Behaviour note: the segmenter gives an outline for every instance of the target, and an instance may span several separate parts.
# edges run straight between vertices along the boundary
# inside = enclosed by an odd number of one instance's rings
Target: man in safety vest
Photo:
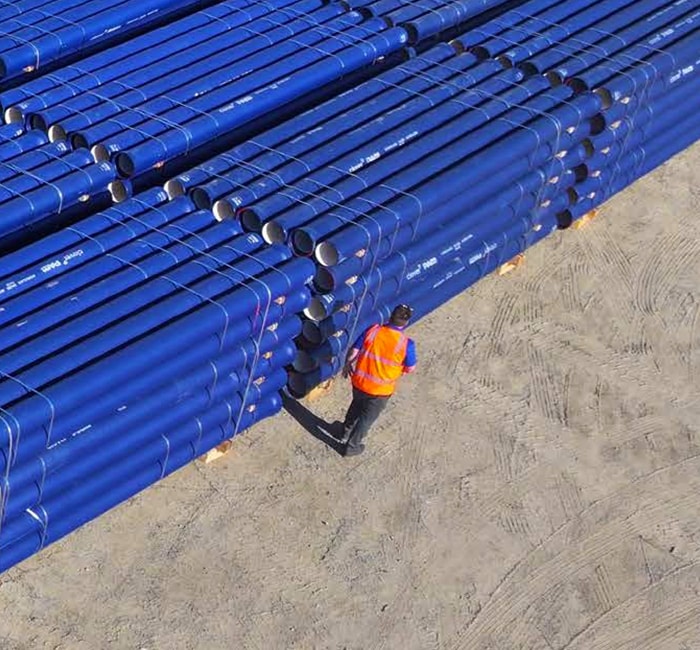
[[[360,454],[364,451],[363,441],[370,427],[374,423],[394,392],[397,380],[404,374],[412,373],[415,369],[417,361],[414,341],[405,335],[404,330],[412,316],[412,309],[406,305],[398,305],[393,309],[388,325],[373,325],[360,335],[348,353],[343,375],[351,377],[353,389],[353,399],[344,421],[345,438],[348,440],[344,456],[352,456]]]

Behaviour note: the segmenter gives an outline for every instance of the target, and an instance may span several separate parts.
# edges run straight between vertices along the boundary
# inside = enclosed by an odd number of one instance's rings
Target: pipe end
[[[247,231],[252,232],[262,233],[263,227],[262,221],[254,210],[246,208],[241,211],[240,215],[242,227]]]
[[[64,128],[60,124],[55,124],[50,127],[47,130],[43,129],[47,132],[50,142],[60,142],[68,140],[68,135]]]
[[[515,67],[511,59],[504,55],[499,55],[495,60],[505,69],[511,69]]]
[[[315,241],[311,235],[305,230],[301,229],[302,230],[295,230],[292,234],[292,246],[294,251],[300,256],[310,257],[313,254],[315,245]]]
[[[200,188],[196,187],[191,191],[190,196],[191,198],[197,208],[203,210],[212,210],[212,201],[209,195],[203,190]]]
[[[610,91],[605,88],[598,88],[593,91],[600,99],[603,110],[607,110],[612,106],[614,102],[613,97]]]
[[[4,111],[4,116],[5,122],[9,124],[18,123],[24,123],[24,116],[22,112],[19,108],[15,107],[10,107]]]
[[[307,307],[303,311],[304,315],[312,321],[318,322],[318,321],[322,320],[328,316],[324,302],[316,296],[313,296]],[[313,342],[307,335],[306,337],[312,344]]]
[[[557,222],[558,228],[563,230],[569,228],[573,222],[573,217],[571,212],[567,209],[557,214]]]
[[[316,323],[310,320],[303,322],[302,329],[302,335],[309,343],[315,347],[319,346],[323,342],[320,329]]]
[[[324,294],[329,293],[335,290],[336,286],[335,280],[332,273],[327,268],[320,266],[316,268],[316,271],[314,277],[314,285],[318,292]]]
[[[133,175],[135,171],[135,167],[130,155],[127,153],[122,152],[117,155],[115,161],[116,166],[119,173],[122,177],[129,177]]]
[[[115,180],[108,184],[108,189],[112,198],[115,203],[121,203],[130,198],[131,194],[130,188],[128,184],[120,180]]]
[[[219,200],[214,203],[212,210],[213,215],[217,221],[221,222],[227,219],[231,219],[235,217],[235,211],[226,200]]]
[[[529,77],[534,76],[540,73],[540,70],[534,65],[530,62],[525,62],[519,63],[518,67],[522,72],[525,77]]]
[[[328,267],[336,265],[339,261],[339,256],[336,247],[330,242],[326,241],[317,245],[314,254],[317,262],[323,266]]]
[[[308,394],[310,388],[307,384],[306,379],[304,375],[295,371],[291,371],[288,376],[287,389],[291,396],[297,399],[302,398]]]
[[[284,244],[286,241],[286,233],[283,227],[273,221],[264,224],[260,229],[263,239],[269,244]],[[250,229],[247,226],[246,229]]]
[[[176,179],[171,179],[164,184],[164,189],[170,199],[173,199],[185,195],[185,190],[184,186],[180,180]]]
[[[309,353],[304,350],[298,350],[295,358],[292,364],[293,369],[300,373],[307,373],[313,371],[318,365],[317,363]]]

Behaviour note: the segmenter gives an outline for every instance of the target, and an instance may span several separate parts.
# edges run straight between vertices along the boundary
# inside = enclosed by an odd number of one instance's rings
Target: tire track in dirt
[[[688,358],[688,373],[690,382],[695,383],[697,371],[696,368],[696,348],[695,346],[698,334],[698,323],[700,320],[700,304],[696,303],[690,327],[690,332],[688,344],[688,350],[687,354]]]
[[[532,389],[532,398],[535,406],[551,421],[566,425],[565,408],[567,397],[565,393],[566,389],[566,382],[559,386],[549,363],[545,360],[540,348],[528,343],[527,347],[528,367]]]
[[[545,262],[536,270],[528,276],[519,294],[523,299],[522,313],[524,325],[528,326],[540,322],[542,317],[542,288],[544,284],[550,281],[553,275],[557,273],[570,257],[570,252],[561,249],[566,247],[559,247],[552,253],[550,245],[550,251]]]
[[[666,297],[672,288],[673,284],[688,266],[692,266],[700,256],[700,244],[693,238],[689,238],[677,232],[662,235],[652,248],[640,271],[635,289],[635,305],[643,313],[649,315],[658,315],[657,307],[660,301]]]
[[[582,236],[580,240],[580,249],[588,267],[595,270],[595,274],[604,282],[605,289],[602,294],[603,298],[625,323],[632,323],[635,318],[635,310],[633,304],[633,283],[631,275],[633,270],[627,258],[607,232],[600,235],[599,230],[606,230],[606,227],[588,229]]]
[[[591,650],[591,643],[590,636],[601,624],[605,624],[613,615],[618,615],[618,621],[614,626],[619,629],[619,613],[621,609],[648,595],[652,591],[662,587],[666,581],[680,576],[685,572],[698,566],[697,563],[690,563],[679,567],[671,571],[619,603],[613,608],[596,617],[573,637],[569,641],[561,650]],[[636,629],[638,623],[635,620],[634,625]],[[611,642],[607,638],[606,643]],[[613,647],[617,650],[617,646]]]
[[[403,447],[404,453],[398,469],[402,473],[401,490],[402,498],[408,505],[402,519],[403,523],[398,543],[397,556],[403,558],[403,571],[395,586],[395,595],[385,611],[385,616],[380,627],[372,630],[371,645],[376,650],[383,650],[388,647],[392,635],[398,626],[402,624],[413,603],[406,596],[410,587],[422,579],[422,572],[415,568],[421,554],[415,554],[415,548],[418,541],[421,522],[421,507],[420,488],[421,474],[429,424],[427,421],[428,415],[417,418],[412,434],[408,438],[408,443]]]
[[[595,583],[595,592],[602,611],[608,611],[613,609],[619,600],[605,562],[602,562],[595,567],[594,572],[596,578]]]
[[[475,650],[483,641],[504,636],[514,619],[522,617],[534,601],[552,589],[557,583],[587,567],[600,563],[621,545],[639,536],[644,529],[659,525],[696,503],[700,480],[697,464],[700,454],[696,454],[639,477],[622,488],[590,504],[576,521],[563,524],[551,535],[514,565],[497,585],[477,616],[451,639],[447,647],[453,650]],[[675,470],[674,479],[680,480],[679,474],[681,470],[688,474],[684,484],[687,493],[670,503],[660,500],[665,494],[652,483],[663,474]],[[632,508],[632,512],[624,513],[611,521],[595,528],[592,533],[580,520],[585,516],[592,518],[596,511],[611,504],[623,510]],[[547,548],[561,543],[565,548],[546,559],[529,571],[526,564],[547,552]],[[634,506],[624,493],[631,490],[635,493]],[[641,508],[637,505],[643,495],[650,503]],[[576,531],[581,531],[583,538],[575,540]]]
[[[696,594],[680,601],[665,599],[656,607],[652,616],[645,617],[630,623],[628,627],[617,626],[607,635],[601,639],[592,639],[584,650],[666,650],[670,647],[668,643],[674,641],[680,642],[687,639],[690,634],[698,640],[698,621],[700,617],[700,595]]]
[[[488,344],[486,354],[486,359],[491,358],[500,354],[504,336],[504,332],[506,325],[512,322],[513,317],[518,298],[516,294],[510,293],[505,293],[500,298],[493,318],[489,329],[488,340]]]
[[[585,266],[580,256],[575,256],[571,261],[566,272],[566,280],[564,283],[564,292],[562,296],[563,301],[566,307],[570,311],[583,311],[584,304],[583,304],[580,279],[582,275],[586,273]]]

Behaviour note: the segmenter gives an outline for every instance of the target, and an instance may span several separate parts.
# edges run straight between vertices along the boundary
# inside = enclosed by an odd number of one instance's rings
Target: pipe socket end
[[[181,181],[177,179],[171,179],[164,184],[164,189],[170,199],[173,199],[185,195],[185,189]]]
[[[227,219],[231,219],[235,217],[235,211],[228,202],[223,200],[219,200],[214,203],[212,210],[213,215],[217,221],[221,222]]]
[[[41,129],[48,133],[49,141],[54,142],[62,142],[67,140],[68,138],[67,132],[65,130],[60,124],[56,124],[46,129]],[[34,119],[32,119],[32,123],[34,123]]]
[[[316,246],[314,255],[318,263],[325,267],[330,267],[339,263],[339,255],[335,246],[329,242],[322,242]]]
[[[5,122],[9,124],[20,123],[24,123],[24,116],[22,112],[19,108],[15,107],[10,107],[4,111],[4,118]]]
[[[120,180],[115,180],[108,184],[108,189],[112,198],[115,203],[121,203],[130,198],[131,194],[130,187],[124,182]]]

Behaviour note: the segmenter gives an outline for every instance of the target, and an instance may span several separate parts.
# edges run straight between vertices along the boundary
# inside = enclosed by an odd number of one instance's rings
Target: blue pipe
[[[141,455],[145,443],[159,438],[185,421],[197,416],[221,401],[236,396],[239,401],[239,410],[243,403],[243,390],[248,379],[246,373],[238,374],[234,369],[220,375],[219,382],[211,386],[200,387],[166,408],[147,412],[141,412],[136,409],[127,409],[93,426],[88,430],[43,455],[41,461],[23,467],[24,475],[21,481],[18,470],[13,470],[6,488],[5,520],[11,520],[23,511],[57,495],[70,487],[70,483],[76,480],[87,480],[105,466],[124,461],[125,455]],[[272,391],[277,390],[286,383],[287,375],[283,367],[278,365],[271,368],[268,375],[257,373],[246,397],[246,404],[258,404]],[[294,346],[288,344],[279,360],[289,364],[294,355]],[[111,424],[119,419],[121,435],[115,436]]]
[[[552,159],[560,149],[567,150],[589,134],[589,120],[600,111],[602,102],[596,94],[577,97],[530,121],[527,128],[514,131],[508,136],[490,145],[486,136],[478,156],[471,156],[411,191],[411,195],[390,193],[391,202],[379,201],[380,209],[370,211],[321,243],[315,251],[316,259],[324,265],[333,265],[364,250],[371,249],[385,237],[390,238],[397,228],[397,215],[402,223],[413,223],[423,214],[429,213],[435,205],[460,192],[466,174],[473,186],[469,196],[472,205],[477,205],[480,198],[490,196],[501,188],[523,176],[525,172]],[[433,168],[445,169],[445,159],[460,155],[464,142],[458,142],[450,147],[454,154],[444,149],[436,155],[423,159],[424,176],[429,178]],[[513,160],[512,164],[504,168],[502,160]],[[390,180],[389,187],[397,187]],[[573,126],[578,128],[568,131]]]
[[[229,2],[215,5],[204,12],[200,12],[130,41],[127,46],[122,45],[108,50],[110,57],[102,53],[82,61],[80,65],[64,68],[49,76],[54,82],[48,84],[45,78],[23,85],[21,94],[11,91],[0,95],[0,102],[5,108],[5,118],[11,122],[20,122],[36,112],[59,104],[96,88],[104,89],[107,84],[118,80],[123,83],[122,90],[139,85],[157,75],[164,75],[169,72],[175,60],[183,67],[196,58],[198,50],[209,46],[209,54],[215,52],[214,44],[231,29],[275,11],[275,7],[265,3],[252,3],[247,0],[239,0],[233,3]],[[293,4],[296,0],[278,3],[280,9]],[[148,52],[149,66],[143,67],[143,59]]]
[[[119,475],[118,468],[98,475],[94,481],[71,492],[72,498],[62,503],[62,511],[65,515],[51,518],[50,529],[48,522],[35,533],[4,549],[0,561],[0,570],[6,569],[67,534],[153,483],[178,469],[233,435],[227,421],[224,425],[215,426],[212,421],[217,419],[214,414],[200,422],[198,421],[190,431],[177,431],[176,441],[183,443],[174,454],[167,453],[169,446],[164,443],[160,456],[138,472]],[[281,408],[281,397],[277,394],[273,394],[252,412],[246,412],[241,423],[241,431],[255,422],[278,412]],[[227,405],[221,409],[228,413],[231,407]],[[53,505],[49,503],[42,506],[45,510]],[[35,523],[34,518],[27,515]]]
[[[450,104],[426,121],[425,129],[430,136],[402,149],[400,158],[403,169],[397,170],[396,156],[390,155],[341,177],[335,168],[322,171],[317,180],[312,177],[307,189],[302,183],[298,192],[285,192],[252,206],[242,215],[244,227],[259,220],[262,224],[274,218],[274,230],[268,231],[281,238],[295,228],[308,224],[302,231],[311,248],[318,238],[342,225],[342,220],[352,219],[353,210],[366,211],[368,205],[382,203],[374,195],[366,192],[366,187],[378,186],[379,193],[389,187],[402,191],[411,191],[403,177],[417,169],[417,175],[429,176],[437,171],[424,166],[424,161],[431,157],[440,159],[441,165],[449,166],[452,160],[448,152],[455,149],[455,138],[460,134],[459,147],[461,158],[503,132],[507,132],[517,123],[530,117],[530,109],[545,110],[561,97],[571,95],[567,88],[549,94],[544,92],[549,86],[545,79],[530,80],[493,98],[487,89],[502,90],[502,82],[515,85],[518,77],[505,72],[495,85],[487,85],[483,96],[476,87],[465,105],[465,99]],[[390,153],[396,148],[396,139],[406,139],[406,133],[421,128],[409,122],[407,130],[388,134],[386,147]],[[321,219],[313,217],[337,206],[343,200],[343,208]],[[464,111],[470,106],[477,105],[479,111]],[[360,201],[347,201],[362,192]],[[443,112],[451,120],[442,124]],[[273,216],[283,210],[284,214],[279,219]],[[523,108],[512,108],[522,103]]]
[[[189,291],[199,292],[193,282],[212,272],[230,274],[224,265],[237,265],[237,272],[243,273],[251,266],[250,258],[265,264],[280,257],[278,252],[260,251],[261,237],[235,237],[241,230],[229,223],[202,233],[181,239],[174,245],[134,266],[130,266],[109,277],[101,286],[91,285],[78,295],[71,296],[70,302],[78,305],[66,304],[60,317],[43,316],[42,321],[53,324],[43,330],[43,334],[29,337],[21,332],[23,347],[11,349],[14,341],[10,340],[4,352],[0,354],[0,366],[5,372],[14,373],[44,357],[54,355],[64,347],[96,331],[125,318],[177,291],[182,286],[187,286]],[[79,363],[77,356],[70,362]],[[118,344],[115,337],[111,345]]]
[[[255,101],[249,102],[246,98],[247,87],[253,90],[251,83],[237,87],[237,99],[232,99],[229,89],[211,92],[213,101],[229,101],[205,117],[201,116],[191,119],[184,130],[170,130],[160,135],[158,140],[149,140],[117,156],[116,163],[121,173],[127,177],[147,170],[162,162],[184,154],[191,148],[191,142],[201,142],[213,139],[284,103],[329,83],[404,47],[406,40],[405,32],[399,28],[391,28],[371,38],[362,40],[336,53],[335,57],[314,61],[309,52],[304,52],[290,59],[296,69],[289,69],[285,84],[279,85],[271,78],[286,74],[284,69],[270,70],[256,77],[254,84],[257,89]],[[348,36],[353,35],[350,29]]]
[[[72,319],[53,335],[38,342],[36,353],[40,358],[46,354],[45,362],[31,364],[36,361],[34,351],[21,349],[5,356],[8,361],[8,369],[3,368],[27,385],[39,387],[69,375],[77,369],[114,351],[177,319],[203,304],[217,305],[233,287],[241,286],[251,278],[270,268],[275,268],[291,256],[286,247],[272,247],[256,251],[256,243],[243,238],[215,249],[217,256],[203,256],[192,263],[187,263],[162,276],[156,276],[137,287],[81,317]],[[0,403],[9,403],[20,397],[24,391],[19,383],[0,384]],[[63,346],[80,337],[85,337],[77,348]],[[14,368],[26,368],[20,372],[12,373]],[[112,325],[112,307],[116,318]],[[94,329],[89,326],[94,319],[96,325]]]
[[[533,14],[534,8],[528,9],[524,6],[519,7],[508,13],[520,19],[516,21],[509,21],[506,28],[477,39],[468,34],[464,37],[457,37],[461,40],[467,39],[465,45],[471,48],[482,58],[494,58],[502,56],[504,61],[508,61],[513,56],[510,52],[511,48],[518,49],[531,38],[546,39],[549,32],[559,33],[555,30],[562,30],[565,36],[570,33],[569,21],[592,4],[601,7],[607,2],[595,2],[595,0],[585,0],[574,3],[537,3],[539,11]],[[498,24],[498,20],[492,22]],[[549,39],[544,42],[550,43]],[[553,37],[551,41],[556,42]]]
[[[0,284],[0,299],[4,303],[8,298],[28,290],[72,268],[116,247],[120,243],[139,236],[143,230],[142,225],[149,224],[150,219],[156,219],[147,229],[156,228],[168,222],[171,210],[175,218],[194,211],[193,203],[184,198],[168,204],[166,195],[162,190],[155,189],[142,194],[136,199],[82,220],[70,228],[64,229],[3,257],[2,280]],[[0,311],[0,323],[7,320],[5,311]]]
[[[333,139],[326,145],[307,152],[294,152],[282,165],[259,168],[266,164],[264,160],[251,171],[244,168],[229,175],[243,188],[227,196],[222,200],[242,211],[244,226],[250,230],[261,230],[263,223],[272,215],[285,211],[307,197],[332,186],[336,182],[388,156],[394,158],[407,155],[403,150],[422,137],[428,137],[434,142],[431,132],[455,118],[472,106],[479,106],[496,94],[502,93],[506,102],[511,95],[516,102],[517,88],[509,95],[506,91],[513,88],[521,78],[517,72],[495,75],[500,66],[493,62],[470,69],[475,60],[471,55],[461,55],[443,67],[445,73],[459,71],[453,78],[445,78],[435,89],[425,89],[418,96],[384,112],[376,119],[364,124],[358,124],[347,136]],[[288,229],[276,222],[276,226],[282,233],[271,239],[264,233],[267,241],[285,241]],[[246,183],[246,175],[255,180],[256,175],[263,176],[259,181]],[[257,201],[255,209],[245,212],[246,207]],[[322,126],[332,132],[335,125]],[[291,212],[288,217],[292,222],[294,218]]]
[[[456,56],[433,69],[424,69],[409,83],[397,88],[389,88],[375,99],[369,100],[354,110],[346,112],[295,138],[289,145],[276,148],[252,159],[248,164],[241,164],[192,192],[192,199],[201,207],[211,206],[217,198],[223,201],[215,213],[220,218],[227,216],[261,198],[267,196],[280,187],[285,187],[321,168],[329,172],[328,166],[333,160],[332,171],[339,171],[340,167],[358,168],[356,160],[365,158],[358,148],[358,142],[366,142],[371,146],[372,139],[422,114],[435,110],[445,102],[460,96],[463,88],[500,69],[496,64],[465,74],[475,61],[472,56]],[[408,140],[399,136],[393,139],[407,142],[417,137],[421,129],[414,126]],[[350,162],[344,163],[343,154],[351,154]],[[508,83],[504,77],[501,87]]]
[[[162,0],[127,0],[116,4],[111,0],[93,0],[89,3],[81,3],[74,9],[63,10],[55,18],[40,11],[41,23],[34,29],[24,27],[24,20],[12,19],[4,21],[3,28],[4,36],[0,37],[0,79],[16,77],[29,70],[33,71],[46,64],[102,42],[108,42],[144,26],[161,20],[169,14],[205,4],[200,0],[182,0],[176,4]]]
[[[235,343],[279,320],[283,314],[302,310],[309,301],[308,290],[290,294],[296,282],[306,281],[312,273],[311,262],[296,258],[260,276],[259,282],[237,288],[214,303],[206,303],[179,320],[171,323],[116,352],[98,363],[94,363],[47,387],[38,387],[43,392],[27,394],[7,410],[12,419],[4,418],[8,441],[2,447],[6,453],[10,443],[21,439],[21,444],[15,445],[14,462],[19,457],[26,458],[39,448],[80,427],[82,416],[92,408],[91,400],[98,395],[103,406],[109,399],[108,393],[114,385],[129,383],[125,390],[134,390],[152,373],[184,371],[188,363],[198,363],[211,357],[218,350]],[[20,390],[5,387],[4,393],[24,393],[21,384],[14,383]],[[229,313],[248,315],[234,321],[230,320]],[[78,404],[82,415],[77,420],[75,411]],[[22,423],[20,429],[13,423]]]
[[[261,155],[279,150],[292,153],[298,140],[310,149],[326,140],[325,126],[329,122],[339,125],[340,133],[348,129],[349,114],[362,111],[365,107],[370,111],[366,119],[374,118],[374,106],[379,98],[388,93],[395,94],[403,100],[407,94],[421,91],[427,82],[419,74],[433,65],[454,57],[455,50],[447,44],[440,44],[420,57],[409,60],[397,67],[388,70],[380,75],[354,87],[329,101],[322,103],[242,144],[196,168],[178,176],[166,188],[175,195],[193,190],[242,163],[254,160]],[[324,127],[317,136],[316,130],[321,123]],[[207,208],[211,206],[198,204],[198,207]]]
[[[132,106],[106,101],[84,114],[76,114],[50,129],[50,137],[64,137],[69,133],[76,146],[89,147],[104,140],[108,143],[100,149],[102,155],[110,155],[143,141],[149,136],[157,136],[169,125],[184,125],[188,120],[219,108],[224,103],[252,91],[282,74],[287,74],[301,66],[337,51],[346,43],[365,36],[384,27],[384,22],[376,21],[370,24],[361,23],[360,15],[338,13],[339,7],[332,5],[322,11],[320,22],[304,20],[291,22],[297,29],[287,30],[280,27],[272,44],[262,34],[233,49],[221,68],[217,68],[201,78],[188,76],[180,87],[172,88],[172,81],[179,83],[181,75],[175,75],[175,79],[166,79],[166,83],[157,81],[144,88],[146,94],[135,93],[134,98],[137,103]],[[138,127],[138,131],[125,130],[126,127]],[[324,15],[330,7],[331,16]]]
[[[215,86],[221,69],[234,73],[228,69],[242,59],[269,48],[273,51],[294,34],[304,40],[304,33],[324,22],[338,18],[343,12],[342,7],[333,4],[323,7],[321,0],[303,0],[295,5],[302,17],[285,22],[264,16],[241,28],[238,24],[214,41],[205,41],[200,48],[188,48],[184,55],[173,54],[165,63],[155,62],[117,79],[80,94],[61,103],[29,115],[30,125],[49,132],[52,138],[64,138],[66,133],[86,128],[131,108],[147,111],[141,115],[157,114],[158,109],[143,106],[149,100],[154,100],[157,107],[159,98],[168,97],[180,103],[190,102],[207,90]],[[269,14],[278,18],[285,18],[286,11]],[[48,129],[54,125],[60,125],[60,134]]]

